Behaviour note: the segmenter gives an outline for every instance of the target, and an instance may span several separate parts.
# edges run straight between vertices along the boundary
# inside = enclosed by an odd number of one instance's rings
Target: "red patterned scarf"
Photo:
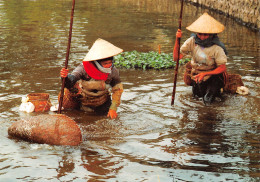
[[[83,65],[86,72],[91,78],[98,80],[107,80],[109,73],[104,73],[97,69],[93,63],[94,62],[88,61],[83,61]]]

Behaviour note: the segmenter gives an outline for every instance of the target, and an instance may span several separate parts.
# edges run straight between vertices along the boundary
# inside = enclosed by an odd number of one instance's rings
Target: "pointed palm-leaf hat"
[[[107,41],[100,38],[98,38],[94,43],[89,51],[86,55],[83,61],[93,61],[107,58],[112,57],[124,51],[122,50],[124,49],[119,48],[112,44],[108,42]]]
[[[224,29],[224,25],[222,24],[212,17],[207,13],[205,12],[204,14],[200,16],[197,20],[193,22],[190,26],[186,27],[187,30],[197,33],[206,33],[213,34],[222,32]]]

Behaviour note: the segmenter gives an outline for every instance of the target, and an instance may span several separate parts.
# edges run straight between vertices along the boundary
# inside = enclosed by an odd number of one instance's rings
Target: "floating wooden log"
[[[43,144],[58,145],[66,145],[75,146],[80,144],[82,140],[81,130],[75,121],[65,115],[60,114],[52,115],[45,114],[31,117],[19,120],[11,125],[8,129],[8,135],[32,142]]]

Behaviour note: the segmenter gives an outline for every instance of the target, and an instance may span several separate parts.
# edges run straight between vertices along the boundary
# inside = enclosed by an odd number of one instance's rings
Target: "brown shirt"
[[[201,72],[205,72],[210,71],[215,69],[219,66],[227,63],[227,57],[224,51],[220,46],[216,45],[214,45],[210,47],[203,47],[199,45],[195,44],[195,38],[193,37],[188,38],[180,48],[180,53],[184,56],[191,55],[192,57],[191,62],[192,68],[192,72],[191,70],[192,76],[193,76],[200,73]],[[205,76],[204,81],[208,79],[211,76]]]

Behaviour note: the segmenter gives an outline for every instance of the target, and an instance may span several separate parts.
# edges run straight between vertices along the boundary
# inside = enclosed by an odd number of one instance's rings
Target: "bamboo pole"
[[[179,38],[177,39],[178,43],[178,55],[175,70],[174,83],[172,97],[171,105],[174,105],[175,95],[176,90],[177,78],[179,63],[180,46],[180,44],[181,38]],[[179,19],[179,29],[181,30],[182,21],[183,5],[183,0],[181,0],[181,7]]]
[[[72,34],[73,19],[74,15],[75,1],[76,0],[73,0],[72,5],[70,20],[69,38],[68,41],[67,50],[66,54],[65,67],[63,68],[67,69],[68,67],[68,63],[70,51],[71,42]],[[65,78],[62,78],[62,83],[60,97],[58,110],[58,114],[61,114],[61,110],[63,101],[64,93],[65,82]]]

